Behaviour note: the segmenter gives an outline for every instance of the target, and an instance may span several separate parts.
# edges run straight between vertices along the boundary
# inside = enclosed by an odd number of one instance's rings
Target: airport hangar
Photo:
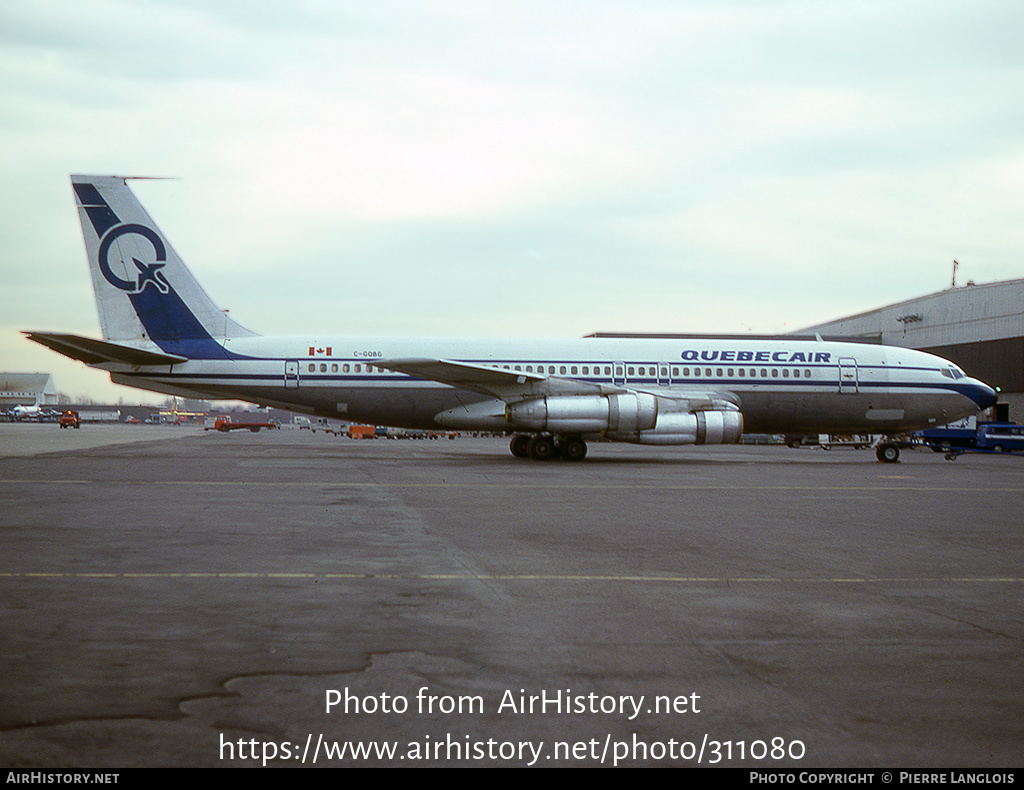
[[[926,351],[950,360],[966,372],[995,388],[999,396],[996,419],[1024,421],[1024,278],[978,285],[972,283],[803,329],[794,334],[818,333],[831,339],[853,338]]]
[[[0,409],[5,409],[16,406],[48,406],[58,404],[57,392],[52,377],[49,373],[22,373],[0,372]]]

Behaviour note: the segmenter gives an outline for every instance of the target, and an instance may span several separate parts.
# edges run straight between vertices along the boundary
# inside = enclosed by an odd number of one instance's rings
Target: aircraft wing
[[[537,373],[530,373],[450,360],[417,358],[376,361],[375,365],[421,378],[439,382],[457,388],[492,396],[507,402],[514,402],[531,396],[536,397],[547,395],[585,395],[600,394],[617,389],[603,385]]]
[[[23,332],[28,338],[70,358],[93,365],[109,362],[117,362],[136,366],[147,365],[171,365],[186,361],[187,357],[150,351],[70,334],[35,332]]]
[[[411,358],[377,361],[377,366],[462,389],[494,397],[506,402],[515,402],[531,397],[585,395],[603,395],[632,392],[645,392],[672,402],[679,411],[699,411],[713,409],[731,409],[738,406],[738,398],[731,392],[706,388],[688,389],[657,387],[634,387],[595,383],[541,373],[533,373],[442,359]]]
[[[724,389],[680,387],[676,388],[660,387],[632,387],[631,391],[648,393],[672,402],[678,410],[691,412],[711,410],[731,410],[739,408],[741,402],[736,394]]]

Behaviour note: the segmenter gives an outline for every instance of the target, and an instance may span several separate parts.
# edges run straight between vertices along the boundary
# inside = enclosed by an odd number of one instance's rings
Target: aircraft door
[[[671,384],[670,367],[669,363],[659,363],[658,368],[658,376],[657,378],[659,386],[667,386]]]
[[[284,381],[286,389],[298,388],[300,379],[299,370],[299,362],[296,360],[286,360],[285,365]]]
[[[613,384],[620,386],[624,385],[626,380],[625,375],[625,366],[623,362],[613,362]]]
[[[848,357],[839,359],[839,392],[851,394],[859,392],[858,372],[856,359]]]

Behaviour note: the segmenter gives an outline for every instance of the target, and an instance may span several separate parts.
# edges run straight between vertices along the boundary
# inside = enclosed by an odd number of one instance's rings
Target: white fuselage
[[[992,391],[940,358],[919,351],[863,344],[781,339],[709,338],[585,338],[574,340],[339,337],[307,336],[289,338],[251,337],[222,340],[229,359],[193,359],[172,366],[140,367],[106,363],[114,381],[172,394],[237,399],[360,422],[418,428],[438,428],[437,414],[490,399],[487,395],[388,369],[389,360],[421,358],[451,361],[658,394],[714,391],[730,395],[742,413],[746,433],[894,433],[946,423],[975,412]],[[493,420],[478,427],[494,429]]]

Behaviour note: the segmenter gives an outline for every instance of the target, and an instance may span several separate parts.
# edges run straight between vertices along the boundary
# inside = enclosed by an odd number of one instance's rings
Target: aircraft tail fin
[[[165,354],[190,358],[220,358],[227,355],[221,341],[236,337],[248,337],[257,334],[238,324],[217,307],[188,269],[128,186],[126,177],[73,175],[72,182],[84,237],[104,340],[158,349]]]

